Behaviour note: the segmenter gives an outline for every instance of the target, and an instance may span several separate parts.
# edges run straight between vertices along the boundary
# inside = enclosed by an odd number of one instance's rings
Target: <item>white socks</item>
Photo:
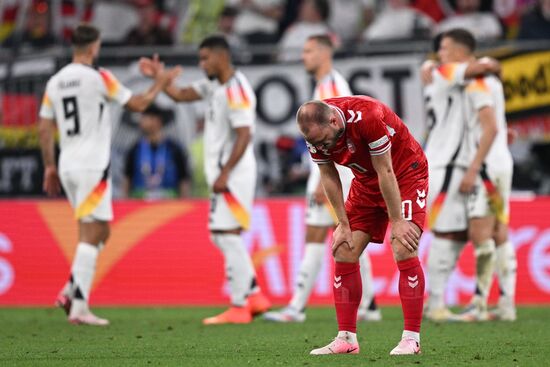
[[[501,294],[501,298],[505,298],[513,305],[515,302],[516,280],[517,260],[515,250],[513,244],[509,241],[508,241],[496,247],[496,270],[498,277]]]
[[[357,339],[356,333],[354,333],[347,331],[339,331],[337,337],[338,338],[345,340],[349,343],[355,344],[358,342]]]
[[[476,260],[476,281],[477,291],[478,289],[483,303],[482,306],[486,306],[495,268],[496,255],[495,242],[492,238],[475,245],[474,253]]]
[[[301,263],[293,296],[289,304],[294,309],[301,312],[305,307],[322,265],[326,249],[324,243],[306,243],[304,250],[304,255]]]
[[[445,298],[444,300],[446,285],[451,273],[454,269],[459,255],[465,244],[465,241],[458,241],[434,237],[430,249],[428,259],[428,271],[429,289],[428,310],[435,310],[445,307]]]
[[[375,295],[374,285],[372,273],[372,269],[370,257],[366,249],[365,249],[359,258],[362,287],[363,291],[360,306],[359,304],[359,309],[367,309],[371,303]]]
[[[413,339],[414,340],[418,343],[420,343],[420,333],[406,330],[404,330],[402,334],[402,339],[409,338]]]
[[[88,243],[80,242],[77,247],[71,270],[72,282],[73,280],[72,287],[65,286],[64,291],[68,288],[73,288],[68,292],[73,294],[72,305],[70,315],[71,317],[80,315],[88,311],[88,304],[90,292],[95,272],[97,257],[99,252],[98,247]]]
[[[211,234],[212,240],[223,253],[225,265],[225,274],[230,286],[230,297],[232,305],[241,307],[246,304],[246,299],[254,285],[255,273],[250,256],[245,247],[240,235],[232,234]]]

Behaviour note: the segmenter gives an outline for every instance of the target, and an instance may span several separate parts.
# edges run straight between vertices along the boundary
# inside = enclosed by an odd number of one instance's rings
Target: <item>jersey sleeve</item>
[[[117,80],[115,76],[109,71],[105,69],[98,69],[103,83],[102,88],[103,93],[107,99],[111,101],[115,101],[121,105],[125,105],[129,100],[132,96],[132,92]]]
[[[233,83],[226,87],[226,94],[228,106],[228,118],[232,127],[234,128],[250,126],[253,126],[255,117],[255,112],[253,104],[253,96],[250,95],[251,92],[247,91],[241,83]]]
[[[208,94],[210,88],[211,82],[211,81],[205,78],[196,81],[191,84],[191,88],[192,88],[202,97],[200,98],[205,98]]]
[[[438,66],[433,72],[434,79],[438,79],[442,80],[450,87],[458,85],[461,85],[465,83],[465,72],[468,65],[467,63],[446,63]]]
[[[39,113],[39,117],[46,119],[54,119],[55,117],[55,113],[52,102],[50,98],[51,92],[50,83],[48,83],[42,99],[41,105]]]
[[[336,77],[334,81],[335,87],[335,93],[337,93],[330,97],[348,96],[352,95],[349,85],[346,80],[342,77]]]
[[[494,104],[490,88],[485,78],[481,77],[473,80],[467,85],[466,89],[466,93],[474,108],[477,110],[487,106],[493,106]]]
[[[370,155],[372,156],[381,155],[387,152],[391,149],[391,135],[390,130],[394,130],[383,121],[383,112],[379,110],[371,113],[368,119],[361,122],[360,129],[360,135],[368,145]]]
[[[331,161],[330,157],[324,154],[318,150],[312,145],[306,141],[306,144],[311,157],[312,161],[317,164],[323,164],[331,162]]]

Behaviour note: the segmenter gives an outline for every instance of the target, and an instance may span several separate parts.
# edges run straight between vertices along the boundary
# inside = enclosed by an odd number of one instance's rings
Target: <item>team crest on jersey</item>
[[[307,147],[310,152],[310,153],[314,154],[317,153],[317,149],[312,145],[310,143],[306,142]]]
[[[356,148],[353,142],[348,138],[347,141],[347,145],[348,149],[351,153],[355,153],[356,149]]]

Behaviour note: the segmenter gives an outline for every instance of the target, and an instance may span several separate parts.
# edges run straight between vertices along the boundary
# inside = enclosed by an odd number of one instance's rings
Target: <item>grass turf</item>
[[[105,328],[68,325],[60,310],[49,308],[0,308],[0,366],[85,366],[308,366],[481,366],[536,366],[549,365],[546,355],[550,338],[550,309],[533,307],[519,309],[516,323],[492,322],[476,324],[436,324],[429,322],[423,323],[421,356],[388,356],[389,352],[399,340],[402,324],[400,308],[383,308],[384,321],[377,323],[360,323],[358,329],[361,351],[360,355],[308,356],[309,350],[327,344],[337,331],[333,308],[312,308],[308,310],[308,320],[302,324],[275,324],[257,320],[248,325],[201,326],[201,319],[221,310],[213,308],[96,308],[97,314],[110,319],[112,324]]]

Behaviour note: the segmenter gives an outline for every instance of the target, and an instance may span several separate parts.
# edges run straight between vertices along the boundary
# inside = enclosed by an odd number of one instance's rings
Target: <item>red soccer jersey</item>
[[[391,150],[393,168],[398,182],[418,169],[426,168],[427,162],[425,156],[420,146],[399,117],[386,105],[370,97],[364,96],[352,96],[332,98],[323,100],[338,111],[345,124],[345,132],[332,149],[320,151],[308,144],[313,161],[317,163],[323,163],[331,161],[351,168],[355,175],[354,183],[378,191],[378,184],[377,175],[372,165],[371,156],[380,155]]]

